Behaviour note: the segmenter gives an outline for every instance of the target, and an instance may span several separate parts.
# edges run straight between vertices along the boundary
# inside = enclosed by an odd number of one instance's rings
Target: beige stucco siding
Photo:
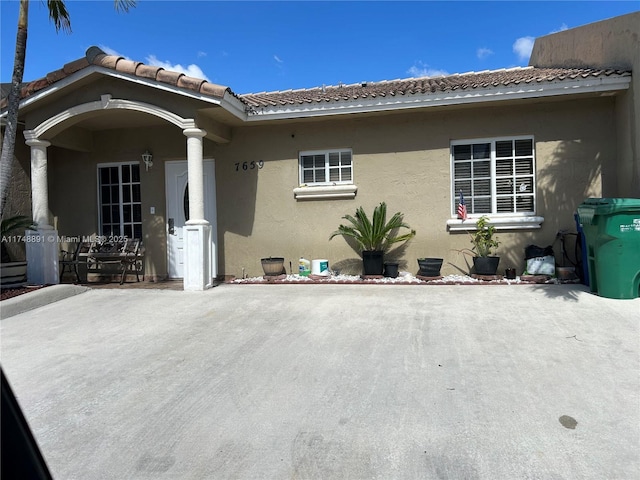
[[[12,169],[12,180],[9,186],[9,191],[6,202],[5,211],[12,212],[7,217],[15,215],[32,217],[30,172],[29,149],[24,143],[16,142],[14,156],[15,160]],[[26,259],[24,242],[22,238],[24,231],[13,231],[11,236],[2,240],[4,241],[10,256],[13,261],[22,261]],[[18,130],[18,136],[22,132]]]
[[[450,141],[533,134],[537,153],[538,213],[546,218],[541,230],[500,232],[502,268],[513,265],[522,270],[524,247],[530,243],[548,245],[560,229],[575,231],[573,212],[587,196],[611,195],[616,183],[615,96],[587,99],[452,110],[441,109],[366,118],[340,117],[317,121],[249,126],[234,129],[231,144],[204,143],[204,158],[216,159],[219,275],[261,275],[260,257],[284,256],[295,268],[299,257],[329,259],[331,266],[354,272],[360,269],[359,257],[340,236],[328,241],[344,215],[362,206],[370,213],[379,202],[386,201],[390,214],[400,210],[417,235],[398,255],[404,269],[416,273],[418,257],[436,256],[445,258],[443,273],[468,273],[467,258],[456,251],[470,246],[467,234],[449,234],[445,223],[451,216]],[[99,163],[140,161],[140,154],[147,148],[154,153],[154,167],[147,172],[141,164],[143,228],[146,251],[146,274],[148,278],[166,278],[167,270],[164,161],[186,159],[186,138],[180,129],[167,123],[164,127],[116,129],[92,133],[93,153],[83,153],[57,147],[49,147],[50,209],[61,236],[86,235],[98,233],[96,168]],[[298,187],[298,152],[331,148],[351,148],[353,153],[355,183],[359,189],[354,200],[295,200],[293,189]],[[251,162],[263,161],[263,168],[250,168]]]
[[[618,164],[615,174],[617,185],[615,197],[640,197],[640,111],[640,35],[640,11],[537,38],[534,47],[529,64],[538,67],[581,67],[614,68],[634,71],[629,90],[623,95],[617,97],[616,108]]]
[[[523,249],[528,243],[549,244],[559,229],[575,230],[573,212],[587,196],[600,196],[608,187],[607,173],[615,161],[614,99],[606,98],[580,101],[543,103],[526,107],[498,107],[452,112],[436,111],[354,120],[346,118],[325,122],[237,129],[232,144],[214,147],[218,182],[218,213],[222,273],[229,275],[258,275],[262,274],[259,259],[266,256],[283,256],[295,266],[298,258],[328,258],[331,265],[346,267],[352,259],[357,265],[357,255],[342,238],[328,239],[346,213],[353,213],[360,204],[369,212],[381,201],[386,201],[390,212],[402,211],[407,221],[418,233],[401,256],[408,271],[417,271],[416,257],[437,256],[445,258],[444,273],[455,273],[457,268],[465,269],[465,258],[455,251],[470,246],[466,234],[449,234],[445,224],[451,213],[449,144],[451,140],[533,134],[536,142],[538,169],[538,213],[546,218],[541,230],[501,234],[503,263],[523,267]],[[298,184],[298,153],[302,151],[344,147],[353,149],[355,183],[359,188],[354,200],[295,200],[293,190]],[[265,161],[263,169],[235,171],[235,163]]]

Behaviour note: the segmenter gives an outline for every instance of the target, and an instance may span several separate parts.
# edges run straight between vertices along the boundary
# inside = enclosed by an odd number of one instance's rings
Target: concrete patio
[[[580,285],[459,285],[455,286],[367,285],[222,285],[204,292],[136,289],[89,289],[65,285],[25,295],[56,295],[54,303],[43,304],[1,320],[1,363],[56,479],[392,479],[640,479],[640,300],[615,300],[597,297]]]

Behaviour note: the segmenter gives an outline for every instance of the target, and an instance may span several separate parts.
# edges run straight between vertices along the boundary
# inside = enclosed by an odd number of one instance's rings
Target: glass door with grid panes
[[[142,217],[140,173],[140,167],[138,163],[98,164],[99,222],[99,233],[104,236],[113,236],[142,239]]]

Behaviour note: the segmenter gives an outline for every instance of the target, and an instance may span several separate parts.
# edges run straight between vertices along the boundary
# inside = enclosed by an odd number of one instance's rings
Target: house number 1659
[[[262,169],[264,165],[264,161],[262,160],[258,160],[260,161],[241,162],[243,163],[237,162],[235,164],[235,171],[238,172],[241,170],[245,171],[252,170],[258,168],[258,169]]]

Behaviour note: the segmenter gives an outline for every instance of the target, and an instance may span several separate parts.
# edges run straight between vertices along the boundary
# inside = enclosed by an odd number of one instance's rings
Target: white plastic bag
[[[527,264],[526,269],[526,274],[535,275],[548,275],[555,276],[555,257],[551,255],[546,255],[548,256],[530,258],[526,260]]]

